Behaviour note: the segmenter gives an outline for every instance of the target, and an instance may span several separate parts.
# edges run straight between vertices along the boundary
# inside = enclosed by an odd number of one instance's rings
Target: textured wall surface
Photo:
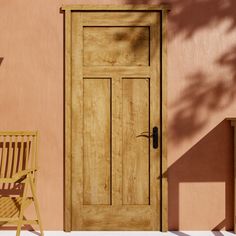
[[[233,229],[233,134],[230,126],[225,117],[236,116],[236,42],[236,0],[204,0],[169,0],[172,10],[168,17],[168,148],[169,206],[169,228],[173,230],[194,230]],[[32,130],[36,129],[40,131],[39,163],[40,169],[38,184],[38,192],[44,226],[48,230],[63,230],[63,32],[63,15],[60,11],[61,4],[133,4],[159,4],[159,1],[106,0],[23,0],[1,0],[0,7],[0,130]]]

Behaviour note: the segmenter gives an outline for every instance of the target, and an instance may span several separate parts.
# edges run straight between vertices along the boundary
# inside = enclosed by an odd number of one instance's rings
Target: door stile
[[[161,162],[160,160],[161,170],[161,202],[160,206],[161,210],[161,220],[160,224],[161,228],[160,231],[168,231],[168,189],[167,166],[167,15],[170,10],[166,9],[161,11],[161,20],[160,24],[161,32],[161,37],[160,41],[161,49],[161,61],[160,59],[161,65],[161,91],[160,95],[161,99]]]
[[[112,199],[112,205],[115,206],[122,205],[122,140],[119,138],[122,137],[122,82],[120,76],[116,74],[113,74],[112,79],[112,113],[111,112],[112,118],[112,142],[111,140],[112,144],[111,150],[112,148],[112,153],[111,157],[112,161],[111,166],[112,164],[112,182],[111,180],[112,186],[111,191],[113,192],[111,193]]]
[[[160,137],[161,139],[160,132],[161,129],[160,124],[160,102],[158,94],[160,94],[160,65],[159,61],[160,55],[160,47],[158,43],[160,39],[159,36],[160,35],[159,28],[159,21],[160,23],[159,15],[156,14],[153,22],[150,26],[150,75],[151,73],[150,80],[150,131],[151,133],[154,126],[158,127],[158,138],[159,142],[157,150],[153,148],[153,142],[152,144],[153,139],[151,139],[150,146],[150,164],[151,170],[150,174],[151,178],[150,185],[150,205],[153,205],[153,218],[157,220],[153,220],[153,230],[160,230],[160,225],[158,221],[160,218],[160,180],[161,182],[160,175],[160,159],[159,161],[160,155]]]
[[[72,193],[72,228],[80,228],[82,224],[81,219],[82,221],[81,212],[81,208],[83,204],[83,162],[84,164],[83,155],[83,93],[83,73],[82,58],[83,38],[82,13],[78,13],[74,14],[72,12],[72,85],[71,83],[72,88],[72,183],[73,189]],[[73,48],[74,45],[80,45],[74,49]],[[79,120],[81,122],[75,122]],[[77,209],[73,209],[75,207]]]
[[[71,231],[71,211],[72,213],[71,204],[71,192],[72,187],[71,182],[71,172],[72,174],[71,165],[71,141],[72,143],[71,134],[71,101],[72,103],[71,94],[71,89],[72,91],[71,82],[71,27],[71,11],[66,9],[65,14],[65,138],[65,175],[65,185],[64,198],[65,196],[64,205],[64,229],[67,233]]]

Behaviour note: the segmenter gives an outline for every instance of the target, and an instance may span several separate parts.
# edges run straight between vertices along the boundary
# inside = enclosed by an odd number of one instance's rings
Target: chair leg
[[[19,220],[17,225],[17,229],[16,236],[20,236],[21,229],[23,218],[23,201],[20,208]]]
[[[35,187],[33,182],[31,176],[29,177],[30,179],[30,184],[33,197],[33,200],[34,204],[37,217],[38,221],[39,228],[40,230],[41,236],[44,236],[42,224],[40,213],[39,209],[39,205],[36,195]]]
[[[19,220],[17,225],[17,229],[16,236],[20,236],[22,224],[24,215],[23,213],[24,211],[24,205],[26,197],[27,187],[27,183],[25,183],[25,186],[23,192],[22,202],[20,206]]]

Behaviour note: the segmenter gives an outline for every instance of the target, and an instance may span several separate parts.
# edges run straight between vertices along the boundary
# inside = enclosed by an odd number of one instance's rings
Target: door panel
[[[84,177],[83,202],[85,204],[110,204],[110,159],[111,157],[110,152],[111,148],[110,141],[111,124],[110,115],[110,95],[111,91],[110,84],[110,79],[102,78],[99,79],[93,78],[83,79],[83,101],[84,105],[83,128],[83,151],[84,149],[83,157],[84,161],[83,172]]]
[[[149,65],[149,27],[137,27],[139,26],[131,27],[118,27],[111,26],[107,27],[84,27],[83,31],[84,33],[83,37],[84,47],[84,58],[83,62],[84,66],[99,66],[103,65],[124,66],[140,66]]]
[[[122,98],[123,102],[122,109],[122,140],[123,176],[123,204],[149,204],[149,139],[149,127],[150,123],[149,118],[149,78],[124,78],[122,81],[122,91],[123,95]]]
[[[72,230],[160,230],[160,148],[153,149],[151,131],[154,126],[160,127],[160,12],[72,12],[72,96],[72,183]]]

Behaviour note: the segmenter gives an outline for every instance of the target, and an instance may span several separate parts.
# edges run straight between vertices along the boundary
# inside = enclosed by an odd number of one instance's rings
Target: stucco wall
[[[168,17],[168,131],[169,225],[169,229],[192,230],[231,229],[233,225],[233,145],[232,140],[233,134],[229,124],[224,119],[229,116],[236,116],[236,102],[235,98],[236,84],[236,2],[232,0],[202,1],[176,0],[170,1],[172,10]],[[40,131],[39,163],[40,169],[38,181],[38,192],[44,227],[49,230],[58,230],[63,229],[63,14],[59,12],[61,5],[73,3],[84,4],[118,4],[131,3],[158,4],[158,1],[106,0],[68,0],[64,1],[54,0],[1,0],[0,5],[0,113],[0,130],[22,130],[27,129]]]

